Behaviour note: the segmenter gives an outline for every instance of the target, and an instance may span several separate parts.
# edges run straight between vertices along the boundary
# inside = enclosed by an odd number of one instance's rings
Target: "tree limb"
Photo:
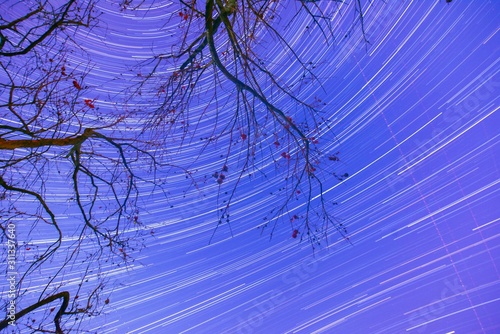
[[[64,334],[60,325],[61,316],[65,314],[66,308],[68,307],[70,295],[68,291],[63,291],[51,296],[50,296],[35,303],[15,314],[15,320],[17,320],[29,313],[37,309],[58,299],[62,298],[63,300],[61,306],[56,314],[54,318],[54,323],[56,327],[56,334]],[[11,319],[7,318],[0,322],[0,330],[7,328]]]

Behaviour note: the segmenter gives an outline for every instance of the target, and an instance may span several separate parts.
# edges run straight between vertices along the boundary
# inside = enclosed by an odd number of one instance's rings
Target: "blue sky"
[[[330,121],[333,128],[319,138],[327,152],[340,152],[339,171],[351,174],[345,181],[325,180],[326,191],[334,216],[347,227],[351,244],[332,231],[327,242],[313,252],[309,243],[292,238],[289,224],[279,222],[271,240],[268,229],[258,229],[264,215],[277,205],[276,192],[283,177],[281,168],[261,162],[267,177],[242,181],[232,216],[231,227],[223,225],[216,230],[212,244],[208,244],[216,226],[216,198],[219,186],[210,179],[198,189],[189,190],[182,176],[169,178],[170,197],[156,191],[142,197],[141,222],[154,231],[142,250],[131,255],[137,260],[126,270],[103,266],[110,302],[103,315],[85,323],[84,327],[102,333],[492,333],[500,331],[498,316],[500,305],[500,220],[500,120],[498,111],[500,86],[499,39],[500,7],[497,1],[454,1],[441,1],[373,1],[365,13],[365,28],[370,44],[363,43],[358,26],[343,39],[354,19],[350,12],[332,19],[337,38],[327,45],[318,31],[307,32],[307,19],[295,19],[289,26],[277,25],[303,58],[314,61],[322,86],[314,82],[298,84],[297,94],[306,99],[317,97],[326,103],[322,116]],[[165,24],[166,17],[177,9],[167,2],[158,2],[148,10],[121,12],[108,3],[100,2],[98,9],[103,11],[100,25],[89,33],[76,36],[95,65],[85,80],[102,111],[119,110],[121,93],[137,74],[136,61],[147,59],[154,52],[167,48],[178,23]],[[219,150],[225,150],[225,139],[194,161],[190,160],[202,145],[194,141],[173,156],[172,161],[189,163],[199,181],[220,167]],[[280,53],[281,49],[263,36],[261,44],[283,83],[296,83],[303,70]],[[200,87],[195,113],[202,109],[206,92],[212,88],[208,79]],[[211,116],[206,116],[196,136],[210,135]],[[139,97],[130,106],[145,110],[146,101]],[[282,7],[280,14],[284,23],[292,11]],[[65,193],[65,184],[56,184],[51,192]],[[230,117],[231,110],[222,108],[221,119]],[[140,114],[128,124],[142,123]],[[324,2],[322,6],[332,10],[333,3]],[[228,160],[236,165],[237,153]],[[304,209],[297,204],[290,213]]]

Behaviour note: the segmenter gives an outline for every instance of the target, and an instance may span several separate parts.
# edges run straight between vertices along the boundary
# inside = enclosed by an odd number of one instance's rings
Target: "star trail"
[[[172,165],[185,165],[199,186],[191,186],[183,173],[173,167],[162,190],[143,180],[138,219],[146,235],[143,246],[127,253],[132,260],[127,267],[104,263],[99,270],[86,275],[91,283],[101,276],[107,278],[102,299],[110,298],[100,315],[83,320],[81,329],[104,333],[500,333],[500,119],[498,114],[500,97],[500,1],[363,1],[365,42],[353,2],[311,1],[328,14],[334,37],[325,40],[324,34],[303,11],[295,16],[298,1],[283,1],[272,24],[303,60],[310,62],[318,81],[303,74],[305,70],[283,52],[283,46],[270,39],[263,29],[255,38],[258,50],[265,50],[267,65],[298,97],[321,106],[321,116],[329,127],[317,137],[324,151],[336,161],[336,175],[349,174],[339,182],[328,168],[318,172],[326,178],[323,185],[331,213],[348,231],[349,242],[333,229],[315,251],[305,239],[292,237],[289,223],[278,222],[271,237],[263,219],[276,205],[284,176],[280,164],[263,153],[275,151],[273,135],[261,138],[258,165],[265,177],[242,178],[233,205],[230,223],[217,225],[217,212],[224,195],[212,174],[222,168],[220,154],[232,147],[227,160],[229,185],[238,173],[232,167],[242,163],[237,148],[229,138],[221,138],[214,147],[199,139],[213,136],[215,122],[221,128],[233,118],[231,104],[221,105],[217,115],[206,109],[215,107],[210,99],[214,76],[208,75],[198,82],[189,114],[198,120],[196,132],[185,139],[181,148],[171,146],[157,148]],[[120,127],[132,137],[137,135],[162,91],[147,85],[135,90],[154,63],[151,59],[174,47],[171,40],[178,37],[180,7],[175,1],[143,1],[136,9],[121,10],[114,1],[97,1],[95,10],[100,13],[98,25],[90,30],[77,29],[74,38],[83,50],[68,55],[69,69],[89,71],[80,83],[89,89],[84,93],[104,115],[127,111],[128,117]],[[46,189],[67,227],[81,222],[72,218],[75,212],[66,199],[68,180],[52,182]],[[58,256],[22,287],[30,291],[43,291],[49,273],[58,271]],[[51,244],[53,236],[43,228],[31,236],[30,247]],[[64,274],[65,285],[77,286],[86,268],[78,266]],[[234,93],[223,81],[218,95],[224,101]],[[296,107],[280,95],[274,99],[292,114]],[[305,207],[299,201],[282,215],[293,215]],[[78,235],[64,234],[63,245],[71,245]],[[17,221],[19,236],[31,228]],[[26,247],[20,247],[18,259],[28,258]],[[0,280],[3,295],[8,289],[8,280]],[[173,73],[174,68],[161,68],[162,73]],[[319,198],[312,198],[313,205],[319,205]],[[172,138],[170,146],[182,139]],[[126,231],[133,238],[137,231]],[[1,12],[9,6],[3,1]],[[153,175],[144,169],[145,178]]]

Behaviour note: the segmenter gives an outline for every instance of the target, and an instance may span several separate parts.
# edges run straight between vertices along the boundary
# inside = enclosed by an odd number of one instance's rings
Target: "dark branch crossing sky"
[[[217,183],[167,200],[162,193],[147,197],[140,221],[155,232],[129,269],[108,271],[110,299],[106,314],[85,323],[83,327],[103,333],[478,333],[500,333],[500,190],[499,41],[500,1],[436,1],[375,1],[366,8],[364,24],[369,44],[363,42],[359,25],[349,33],[354,16],[337,14],[332,21],[336,38],[327,45],[319,31],[308,32],[308,21],[299,16],[282,33],[304,59],[312,60],[323,85],[302,81],[299,93],[303,97],[317,97],[326,103],[323,116],[331,122],[336,141],[331,141],[331,152],[339,151],[343,168],[351,174],[344,182],[326,182],[328,196],[335,200],[334,215],[348,228],[351,245],[333,232],[328,242],[312,253],[310,244],[293,239],[287,224],[278,225],[272,239],[255,227],[262,223],[262,213],[271,210],[273,203],[262,196],[276,191],[283,176],[274,172],[266,182],[242,182],[242,195],[232,214],[232,234],[227,226],[219,227],[210,246],[208,242],[216,225],[213,214]],[[76,36],[94,65],[83,83],[91,87],[96,106],[105,110],[121,109],[116,103],[127,85],[138,73],[137,62],[169,48],[179,22],[164,23],[178,8],[169,1],[157,1],[143,9],[122,12],[103,0],[97,8],[102,12],[99,27]],[[263,45],[285,84],[296,82],[304,70],[287,60],[263,35]],[[217,150],[208,150],[191,167],[203,176],[221,167]],[[188,161],[201,145],[195,141],[180,152],[177,161]],[[210,136],[210,117],[202,122],[197,137]],[[132,102],[139,107],[158,92],[144,92]],[[172,178],[168,186],[177,190],[186,186],[184,177]],[[203,108],[203,93],[211,89],[210,79],[200,85],[199,108]],[[50,191],[64,193],[66,184],[55,184]],[[327,10],[337,8],[333,1],[319,1]],[[86,62],[76,54],[68,59],[72,63]],[[287,9],[281,11],[282,22],[287,22]],[[143,121],[140,115],[128,125]]]

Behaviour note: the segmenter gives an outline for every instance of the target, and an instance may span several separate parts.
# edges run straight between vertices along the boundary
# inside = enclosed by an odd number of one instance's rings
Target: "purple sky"
[[[243,182],[240,200],[232,214],[233,238],[227,226],[219,227],[211,245],[207,245],[215,226],[213,210],[217,186],[211,184],[182,198],[148,197],[141,215],[142,222],[154,230],[156,237],[148,239],[135,264],[127,271],[108,272],[112,292],[106,314],[87,322],[84,327],[102,333],[489,333],[500,333],[500,117],[498,113],[500,96],[499,51],[500,2],[476,0],[432,1],[376,1],[366,10],[365,27],[370,44],[362,43],[359,26],[346,38],[338,38],[328,46],[317,32],[306,33],[307,20],[298,18],[283,33],[304,59],[313,59],[324,88],[306,84],[297,92],[303,97],[319,96],[326,103],[324,116],[331,121],[337,141],[331,143],[330,152],[340,151],[342,166],[351,176],[343,182],[326,181],[328,197],[338,203],[333,214],[347,226],[352,246],[335,233],[314,255],[309,244],[292,238],[288,224],[279,224],[273,238],[255,228],[262,222],[262,212],[269,211],[275,203],[267,195],[275,190],[282,175],[271,172],[267,182]],[[116,77],[156,50],[167,48],[176,24],[164,27],[165,17],[177,8],[162,0],[149,10],[121,12],[103,0],[101,25],[88,35],[79,35],[95,66],[85,81],[102,109],[110,109],[129,79]],[[302,70],[279,55],[281,51],[263,38],[262,44],[284,83],[292,83]],[[219,154],[213,149],[192,165],[201,175],[213,172]],[[354,18],[348,14],[334,18],[334,32],[341,37]],[[178,161],[189,158],[200,146],[195,143],[183,151]],[[172,189],[181,189],[183,180],[172,180]],[[333,9],[333,1],[319,1],[319,5]],[[209,127],[202,127],[199,136],[209,135]],[[208,81],[202,85],[203,91],[211,88]],[[280,14],[286,22],[287,8]],[[63,183],[55,191],[65,192]]]

